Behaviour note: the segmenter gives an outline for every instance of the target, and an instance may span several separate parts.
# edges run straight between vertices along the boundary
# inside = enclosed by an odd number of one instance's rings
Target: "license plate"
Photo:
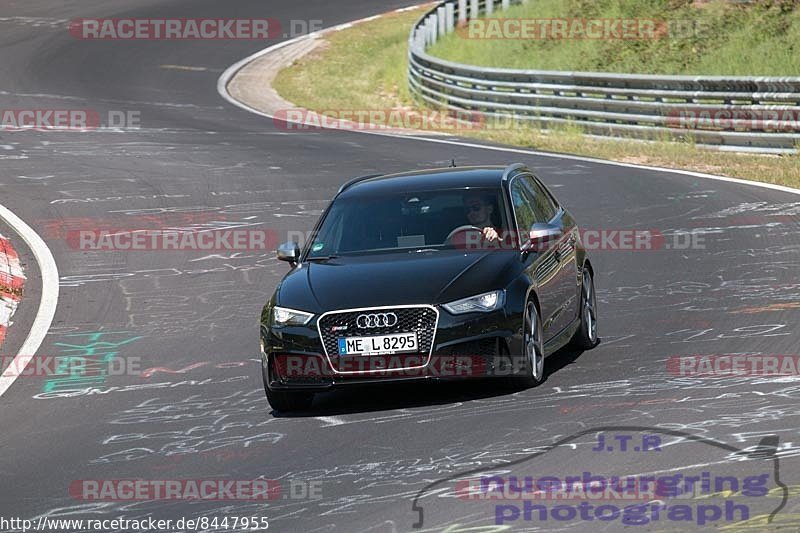
[[[403,333],[401,334],[394,334],[364,337],[344,337],[338,338],[339,355],[376,355],[393,354],[407,352],[415,352],[419,350],[417,335],[416,333]]]

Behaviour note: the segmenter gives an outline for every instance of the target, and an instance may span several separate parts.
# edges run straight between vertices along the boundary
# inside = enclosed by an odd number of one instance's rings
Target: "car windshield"
[[[386,251],[456,248],[458,232],[476,228],[492,227],[499,233],[506,231],[508,226],[504,204],[500,189],[464,189],[411,192],[377,196],[358,196],[336,199],[311,244],[307,258],[313,258]]]

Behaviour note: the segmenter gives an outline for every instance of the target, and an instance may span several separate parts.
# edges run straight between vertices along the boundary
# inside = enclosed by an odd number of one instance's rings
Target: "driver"
[[[494,241],[499,238],[498,231],[492,226],[491,216],[494,210],[493,206],[486,196],[476,193],[465,195],[464,202],[464,207],[468,223],[482,230],[483,237],[489,241]]]

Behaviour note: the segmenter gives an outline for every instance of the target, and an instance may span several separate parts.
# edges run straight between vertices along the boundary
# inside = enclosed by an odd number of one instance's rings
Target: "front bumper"
[[[317,326],[318,316],[308,326],[271,328],[262,325],[262,360],[265,383],[272,390],[289,390],[324,391],[338,386],[405,381],[439,381],[508,376],[522,371],[519,358],[513,358],[507,354],[520,353],[521,317],[502,309],[489,313],[474,313],[463,315],[453,315],[438,307],[438,319],[430,353],[400,354],[389,356],[341,356],[325,352]]]

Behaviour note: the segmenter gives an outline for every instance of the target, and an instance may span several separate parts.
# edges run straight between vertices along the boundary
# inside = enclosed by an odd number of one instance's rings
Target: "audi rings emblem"
[[[397,324],[398,318],[396,314],[389,312],[390,313],[385,313],[363,314],[358,316],[356,320],[356,326],[359,328],[378,328],[391,327]]]

